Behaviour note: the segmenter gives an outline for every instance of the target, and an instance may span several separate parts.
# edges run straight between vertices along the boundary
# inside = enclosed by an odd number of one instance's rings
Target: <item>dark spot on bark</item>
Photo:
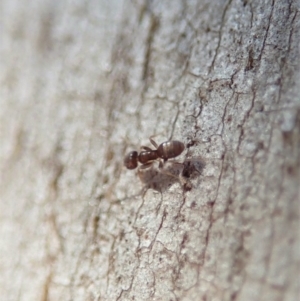
[[[213,206],[215,202],[214,201],[210,201],[206,204],[210,207],[212,207]]]
[[[288,145],[292,145],[293,141],[293,135],[292,131],[283,131],[282,134],[284,144]]]
[[[273,213],[272,216],[281,216],[282,214],[282,209],[278,208],[276,208]]]
[[[261,140],[260,142],[258,142],[257,146],[257,150],[260,150],[264,149],[264,144]]]
[[[263,112],[264,110],[264,106],[260,101],[256,101],[258,102],[255,102],[254,107],[255,112]]]
[[[233,292],[230,297],[230,300],[232,301],[236,300],[237,294],[237,292]]]
[[[253,55],[254,57],[253,49],[250,49],[249,52],[247,65],[245,69],[246,72],[254,68],[254,59]]]
[[[281,84],[281,78],[279,78],[275,81],[275,85],[276,85],[280,86]]]
[[[297,173],[297,168],[293,166],[289,165],[290,166],[287,166],[286,170],[288,175],[294,177]]]
[[[184,166],[182,171],[181,174],[183,177],[189,179],[189,178],[193,178],[200,175],[202,172],[205,166],[205,164],[204,160],[200,157],[196,157],[192,158],[186,159],[182,166]],[[189,183],[186,183],[187,185],[186,189],[189,189]]]
[[[247,211],[249,209],[247,204],[242,204],[240,207],[241,211]]]
[[[186,148],[189,148],[195,145],[196,143],[196,141],[195,140],[191,140],[191,141],[187,143]]]
[[[244,8],[248,3],[248,0],[242,0]]]
[[[108,150],[108,152],[106,154],[106,161],[109,162],[114,158],[114,152],[112,150]]]
[[[109,182],[109,178],[108,175],[105,175],[103,178],[103,184],[107,184]]]
[[[93,223],[93,227],[94,235],[96,235],[99,223],[100,218],[98,217],[100,216],[96,216],[93,218],[93,222],[91,223]]]
[[[186,192],[191,191],[192,190],[192,186],[191,183],[187,182],[189,183],[185,183],[183,186],[183,190]]]
[[[181,243],[181,248],[184,248],[186,243],[188,240],[188,234],[186,233],[185,232]]]
[[[242,127],[241,129],[241,137],[245,136],[244,135],[244,131]]]

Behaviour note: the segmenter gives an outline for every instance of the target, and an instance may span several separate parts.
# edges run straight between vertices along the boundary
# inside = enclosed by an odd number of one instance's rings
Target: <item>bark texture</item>
[[[0,300],[108,300],[186,300],[250,300],[293,301],[299,297],[299,267],[300,263],[299,206],[300,134],[299,3],[291,0],[165,1],[108,1],[102,0],[80,1],[27,1],[3,0],[0,4],[0,122]],[[184,141],[188,150],[179,159],[202,157],[206,165],[201,175],[192,179],[192,190],[186,191],[178,181],[166,181],[166,175],[160,174],[141,182],[135,171],[124,170],[123,159],[125,153],[147,143],[152,134],[159,144],[169,138]],[[159,191],[147,189],[147,185],[157,187]]]

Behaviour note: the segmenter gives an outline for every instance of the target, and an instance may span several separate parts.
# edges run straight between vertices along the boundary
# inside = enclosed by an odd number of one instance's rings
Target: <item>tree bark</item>
[[[0,5],[1,14],[0,63],[0,118],[1,122],[0,135],[0,292],[1,300],[244,300],[296,300],[299,295],[299,268],[300,260],[299,209],[300,131],[299,4],[295,1],[217,1],[74,1],[13,1],[3,0]],[[123,159],[126,152],[149,144],[148,139],[152,134],[159,143],[170,139],[181,140],[186,146],[186,150],[177,160],[181,162],[200,158],[206,164],[200,175],[191,179],[191,190],[186,189],[176,177],[171,181],[155,164],[149,169],[159,174],[141,181],[137,172],[123,168]]]

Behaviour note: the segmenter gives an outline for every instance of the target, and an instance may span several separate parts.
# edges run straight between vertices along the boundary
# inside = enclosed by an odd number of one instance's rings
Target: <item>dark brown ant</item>
[[[150,142],[156,149],[154,150],[148,147],[144,146],[140,147],[144,150],[139,153],[136,151],[132,151],[126,155],[124,161],[124,165],[129,169],[134,169],[138,166],[138,162],[142,164],[141,168],[146,168],[151,165],[153,161],[163,159],[164,163],[169,159],[179,156],[185,148],[183,143],[175,140],[171,141],[167,141],[162,143],[158,146],[154,140],[150,138]],[[159,165],[160,169],[163,165],[161,160]]]

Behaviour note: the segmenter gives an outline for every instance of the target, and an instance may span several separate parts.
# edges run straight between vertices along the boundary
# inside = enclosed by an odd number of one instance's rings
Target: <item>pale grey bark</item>
[[[191,300],[296,300],[299,295],[299,160],[300,141],[299,58],[299,4],[295,1],[221,1],[217,0],[203,1],[30,1],[3,0],[0,4],[0,84],[0,177],[0,300]],[[149,143],[147,138],[154,134],[159,143],[170,138],[181,140],[189,147],[189,156],[204,158],[206,165],[201,175],[192,180],[192,191],[185,191],[177,180],[169,188],[162,185],[161,194],[151,189],[142,191],[143,185],[134,171],[125,170],[122,163],[125,152]],[[187,151],[178,160],[184,161]]]

